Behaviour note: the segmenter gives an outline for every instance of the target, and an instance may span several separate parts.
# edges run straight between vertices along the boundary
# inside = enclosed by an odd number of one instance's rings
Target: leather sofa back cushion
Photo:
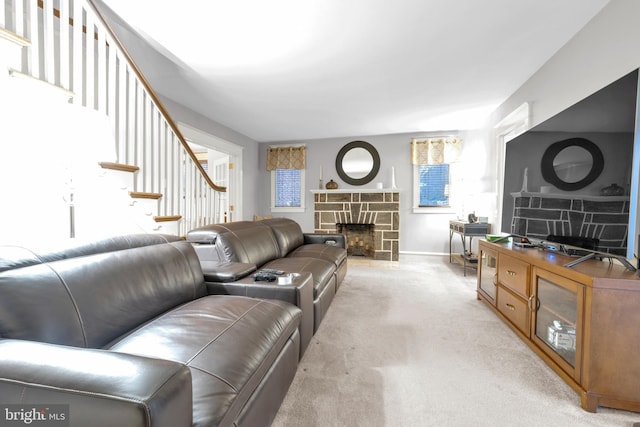
[[[30,340],[81,347],[100,348],[136,327],[175,306],[207,294],[198,258],[189,242],[180,241],[89,255],[26,266],[9,269],[0,272],[0,337]],[[1,252],[4,264],[11,265],[11,259],[7,260],[7,251]],[[15,257],[24,256],[24,250],[18,250]]]
[[[225,224],[223,227],[226,231],[217,233],[216,247],[221,260],[226,261],[255,264],[258,268],[264,264],[272,260],[280,257],[280,251],[275,237],[271,228],[261,222],[248,222],[244,221]]]
[[[33,243],[38,247],[0,246],[0,272],[7,270],[66,259],[146,246],[178,241],[183,240],[178,236],[162,234],[129,234],[131,235],[114,236],[99,240],[84,241],[80,239],[76,239],[59,242],[55,241],[44,241]]]
[[[280,257],[285,257],[292,251],[304,244],[304,235],[300,226],[298,223],[290,219],[284,218],[275,218],[271,219],[266,219],[261,221],[271,227],[276,238],[280,249]]]

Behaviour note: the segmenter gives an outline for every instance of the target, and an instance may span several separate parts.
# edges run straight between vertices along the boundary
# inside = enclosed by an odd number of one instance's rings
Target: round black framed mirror
[[[372,181],[376,176],[380,167],[380,158],[378,152],[371,144],[364,141],[352,141],[342,147],[337,156],[335,164],[338,175],[346,183],[352,185],[363,185]]]
[[[603,154],[596,144],[584,138],[570,138],[551,144],[544,153],[541,162],[541,170],[543,179],[559,189],[567,191],[575,191],[583,188],[596,180],[603,170],[604,164]]]

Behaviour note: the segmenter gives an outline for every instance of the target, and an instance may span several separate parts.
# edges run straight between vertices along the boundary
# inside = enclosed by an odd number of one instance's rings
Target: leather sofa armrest
[[[204,274],[205,282],[220,282],[224,283],[236,281],[249,275],[257,269],[256,264],[235,262],[221,262],[201,261],[201,266]]]
[[[331,234],[309,233],[304,233],[304,244],[329,244],[335,246],[341,247],[347,249],[345,235],[341,234]]]
[[[3,405],[68,405],[69,426],[130,426],[175,427],[192,425],[192,394],[191,375],[188,367],[181,363],[109,351],[71,347],[28,341],[6,339],[0,341],[0,399]]]

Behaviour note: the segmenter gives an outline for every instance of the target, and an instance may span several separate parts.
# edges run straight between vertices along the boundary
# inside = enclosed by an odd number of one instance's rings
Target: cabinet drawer
[[[513,294],[508,290],[502,286],[498,286],[497,307],[500,312],[506,317],[519,329],[528,336],[529,326],[528,322],[529,316],[527,301]]]
[[[529,277],[530,265],[527,263],[507,255],[500,254],[498,265],[498,280],[499,282],[524,298],[529,298]]]

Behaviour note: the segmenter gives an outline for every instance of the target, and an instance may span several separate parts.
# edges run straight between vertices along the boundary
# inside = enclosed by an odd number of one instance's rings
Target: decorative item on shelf
[[[326,186],[325,186],[327,190],[333,190],[338,189],[338,183],[334,181],[331,179],[330,181],[326,183]]]
[[[522,185],[521,192],[528,192],[528,168],[524,168],[523,175],[523,181]]]
[[[551,193],[553,189],[553,186],[545,185],[544,185],[540,187],[540,193],[547,194],[547,193]]]
[[[614,183],[609,186],[605,187],[601,189],[600,194],[603,196],[620,196],[624,194],[624,188],[619,186],[615,183]]]
[[[548,331],[547,342],[556,349],[574,351],[576,350],[576,328],[569,325],[564,325],[558,320],[554,320],[552,324],[548,326]]]
[[[475,214],[475,212],[471,212],[473,213],[468,214],[468,222],[471,223],[475,223],[479,220],[478,219]]]
[[[395,168],[393,167],[391,167],[391,189],[397,189],[396,182],[395,172]]]

